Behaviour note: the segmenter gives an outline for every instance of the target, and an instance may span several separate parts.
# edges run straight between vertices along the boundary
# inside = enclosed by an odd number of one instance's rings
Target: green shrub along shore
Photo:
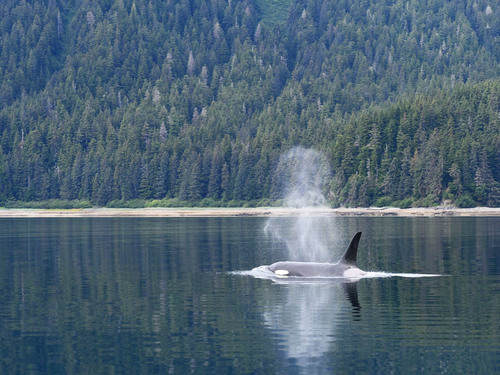
[[[154,200],[135,199],[126,201],[122,200],[115,200],[110,202],[104,206],[94,206],[90,201],[84,200],[61,200],[55,199],[40,201],[31,201],[27,202],[21,201],[9,201],[0,203],[0,208],[9,209],[77,209],[100,208],[127,208],[131,209],[152,208],[220,208],[243,208],[266,207],[280,207],[283,201],[272,201],[268,199],[255,200],[247,202],[241,201],[218,201],[208,198],[198,201],[193,202],[180,200],[175,198],[170,199]]]

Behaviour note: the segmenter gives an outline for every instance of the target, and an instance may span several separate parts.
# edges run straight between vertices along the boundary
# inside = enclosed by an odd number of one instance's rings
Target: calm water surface
[[[360,268],[371,271],[444,274],[448,276],[425,278],[372,278],[349,284],[333,281],[317,283],[280,282],[234,273],[292,257],[301,258],[296,249],[302,247],[314,251],[319,244],[295,238],[296,218],[273,219],[272,228],[280,228],[279,235],[272,235],[264,230],[267,218],[150,218],[0,219],[0,373],[5,374],[318,374],[421,374],[500,374],[500,218],[322,218],[312,222],[330,245],[329,254],[321,253],[322,261],[336,261],[356,231],[363,231],[358,258]]]

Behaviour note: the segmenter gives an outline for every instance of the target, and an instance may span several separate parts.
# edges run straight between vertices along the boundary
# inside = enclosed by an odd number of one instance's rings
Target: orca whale
[[[362,232],[358,232],[354,236],[350,244],[340,259],[337,263],[298,262],[288,261],[282,261],[271,264],[268,268],[278,277],[332,277],[353,278],[357,278],[366,274],[366,272],[359,269],[357,265],[357,252],[360,239]]]

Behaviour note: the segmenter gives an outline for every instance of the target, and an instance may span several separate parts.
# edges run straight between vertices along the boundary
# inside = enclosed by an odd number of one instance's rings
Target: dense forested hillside
[[[308,0],[288,1],[266,0],[48,0],[2,0],[0,7],[0,204],[11,205],[16,201],[77,200],[99,205],[118,205],[130,200],[156,200],[149,204],[266,204],[283,197],[273,182],[280,155],[298,145],[321,150],[331,165],[324,191],[332,205],[430,205],[448,200],[458,205],[500,205],[500,7],[497,1],[483,0]]]

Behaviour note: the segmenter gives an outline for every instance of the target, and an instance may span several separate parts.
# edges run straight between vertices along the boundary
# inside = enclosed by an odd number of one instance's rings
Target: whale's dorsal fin
[[[357,253],[359,241],[361,236],[362,232],[357,232],[354,236],[349,246],[344,253],[339,262],[340,263],[348,264],[357,267]]]

